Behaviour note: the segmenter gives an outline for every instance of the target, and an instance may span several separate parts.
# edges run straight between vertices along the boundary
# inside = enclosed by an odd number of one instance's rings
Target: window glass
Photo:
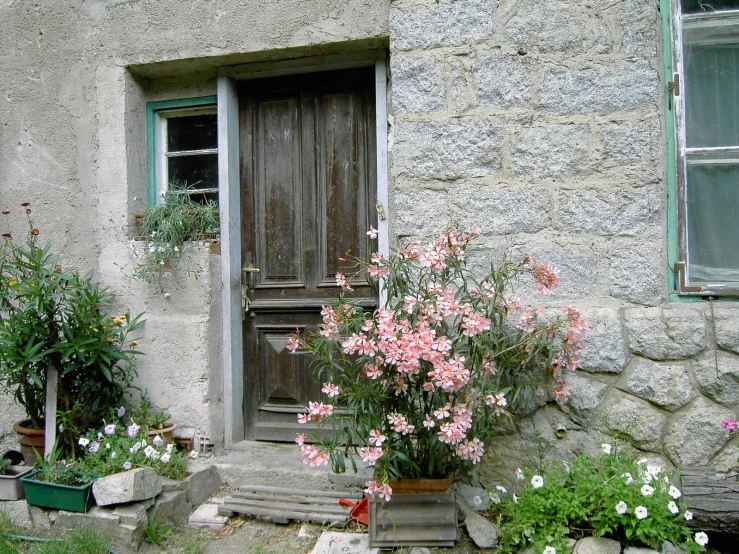
[[[737,232],[737,214],[739,214],[739,163],[723,163],[719,161],[703,161],[687,164],[687,195],[688,217],[687,227],[689,251],[688,260],[688,273],[691,283],[702,284],[739,283],[739,232]]]
[[[168,157],[168,177],[170,186],[175,185],[179,188],[186,189],[197,190],[217,188],[218,184],[218,179],[217,154],[199,154],[196,155],[172,156]]]
[[[213,149],[217,148],[217,117],[215,113],[208,114],[172,117],[168,118],[167,141],[167,152],[173,152],[209,149]]]
[[[732,146],[739,145],[739,76],[739,44],[686,44],[684,60],[686,115],[686,146],[690,148]]]
[[[693,13],[705,13],[729,10],[739,10],[739,0],[681,0],[682,13],[686,14]]]

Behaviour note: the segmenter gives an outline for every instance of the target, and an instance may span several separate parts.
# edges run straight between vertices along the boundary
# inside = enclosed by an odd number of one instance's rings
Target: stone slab
[[[188,525],[195,527],[203,527],[218,530],[223,529],[228,521],[228,517],[218,515],[218,504],[205,503],[199,506],[188,518]]]
[[[351,533],[323,532],[310,554],[379,554],[380,550],[377,548],[369,548],[369,535],[365,533]]]
[[[161,492],[162,486],[158,476],[152,468],[138,468],[131,470],[103,477],[94,482],[92,489],[98,507],[132,502],[154,498]]]

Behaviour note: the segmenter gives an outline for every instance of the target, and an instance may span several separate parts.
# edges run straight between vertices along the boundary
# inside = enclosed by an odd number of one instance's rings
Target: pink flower
[[[301,347],[300,343],[300,339],[298,334],[296,330],[296,333],[288,335],[287,343],[286,347],[288,351],[293,352],[297,351]]]
[[[560,284],[559,270],[553,267],[548,263],[540,263],[538,264],[532,264],[532,268],[535,285],[536,285],[542,295],[549,295]]]
[[[739,421],[729,419],[722,421],[722,427],[723,427],[727,429],[731,432],[736,432],[739,428]]]
[[[486,318],[481,314],[473,312],[463,318],[462,323],[462,327],[464,328],[463,335],[472,337],[485,331],[490,330],[490,320]]]
[[[303,463],[315,467],[328,464],[329,460],[329,455],[320,451],[315,445],[301,445],[301,451],[303,459]]]
[[[297,433],[296,436],[295,441],[298,445],[302,446],[307,438],[305,434],[301,433]]]
[[[330,383],[324,383],[323,385],[322,392],[330,398],[332,398],[339,395],[340,393],[339,387],[337,385]]]
[[[370,445],[381,446],[387,438],[381,431],[372,429],[369,434],[370,435],[368,441]]]
[[[366,487],[365,492],[369,495],[378,496],[386,501],[390,500],[392,493],[392,489],[389,485],[380,483],[375,480],[364,483]]]
[[[554,392],[556,401],[561,404],[567,402],[568,399],[571,393],[571,386],[561,381],[555,385],[553,390]]]
[[[367,462],[369,466],[375,466],[378,459],[381,458],[384,453],[381,447],[365,447],[360,449],[360,455],[363,461]]]
[[[376,229],[374,229],[372,225],[370,225],[369,230],[367,233],[368,237],[373,240],[377,238],[378,234]]]
[[[353,291],[353,289],[347,281],[345,275],[341,272],[337,272],[335,277],[337,286],[339,286],[345,291]]]
[[[415,429],[414,425],[409,424],[404,416],[400,414],[395,413],[387,416],[388,421],[390,422],[392,430],[402,434],[402,435],[411,434]]]

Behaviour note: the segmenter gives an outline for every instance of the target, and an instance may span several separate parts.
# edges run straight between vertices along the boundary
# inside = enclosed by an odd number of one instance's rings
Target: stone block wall
[[[739,396],[739,310],[730,303],[668,302],[666,151],[664,81],[658,4],[627,0],[606,3],[565,0],[398,0],[390,6],[391,131],[390,158],[395,233],[408,236],[433,235],[451,225],[464,229],[480,224],[486,252],[472,262],[484,267],[490,258],[530,256],[551,262],[561,269],[562,285],[545,303],[554,306],[577,304],[589,322],[581,370],[567,377],[573,391],[569,404],[553,412],[550,407],[519,428],[523,437],[550,436],[562,455],[594,449],[611,436],[626,438],[643,451],[666,458],[675,465],[710,464],[722,469],[736,464],[739,442],[720,426],[723,419],[737,415]],[[509,448],[490,447],[496,461],[521,442],[514,436],[502,440]],[[523,287],[518,293],[529,302],[543,303],[532,288]]]

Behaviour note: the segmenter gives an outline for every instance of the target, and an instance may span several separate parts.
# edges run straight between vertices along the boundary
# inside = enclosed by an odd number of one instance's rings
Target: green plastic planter
[[[92,482],[82,486],[70,486],[36,480],[32,478],[41,472],[41,469],[21,478],[24,487],[27,504],[36,506],[76,512],[87,512],[94,500],[91,490]]]

